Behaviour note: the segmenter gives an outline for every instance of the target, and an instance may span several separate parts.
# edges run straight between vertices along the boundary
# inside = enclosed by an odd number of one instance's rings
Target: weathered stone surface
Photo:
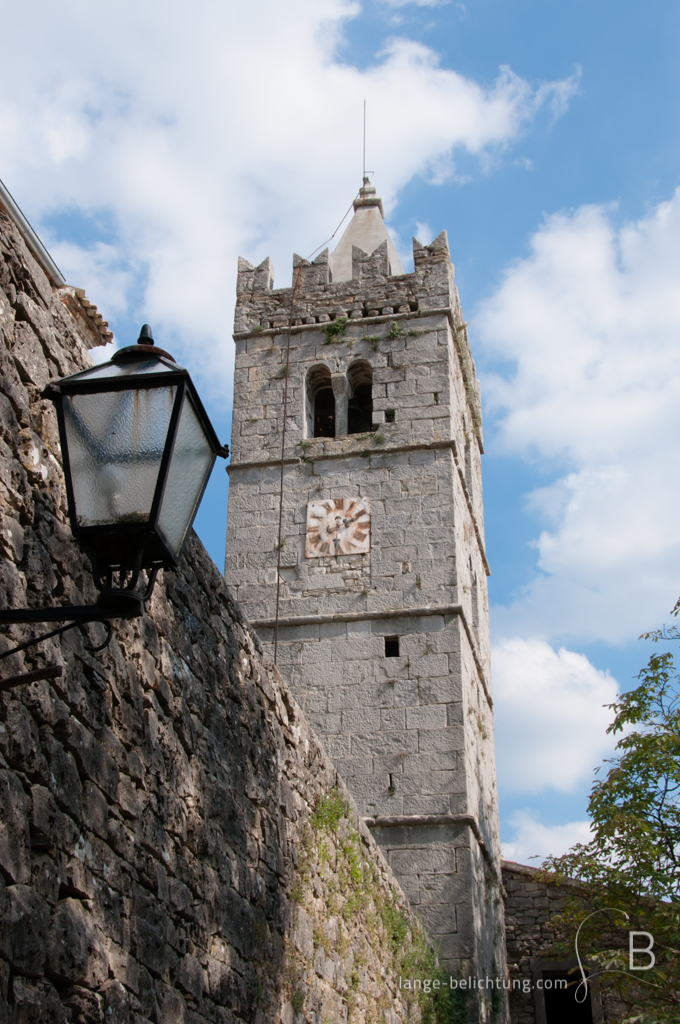
[[[61,820],[61,814],[51,793],[44,786],[34,785],[31,789],[31,796],[32,812],[30,824],[30,839],[31,847],[35,850],[47,850],[54,845],[58,833]]]
[[[69,1020],[63,1004],[57,992],[52,986],[42,983],[35,983],[19,976],[14,976],[12,986],[14,1011],[11,1017],[12,1024],[65,1024]]]
[[[295,1000],[295,1024],[318,1022],[322,1012],[344,1021],[351,966],[336,950],[361,950],[367,986],[360,993],[365,1017],[389,1003],[400,1020],[407,1019],[386,943],[368,934],[365,916],[338,925],[324,862],[310,862],[305,852],[311,814],[329,792],[345,788],[287,687],[247,626],[224,581],[194,536],[178,570],[158,581],[147,617],[114,624],[112,643],[97,656],[86,652],[81,631],[74,630],[5,660],[4,676],[50,665],[62,666],[63,676],[0,692],[0,1024],[279,1024]],[[93,603],[96,596],[88,563],[69,533],[54,409],[39,397],[44,380],[90,366],[86,343],[92,340],[69,291],[55,292],[0,209],[0,600],[7,606]],[[375,844],[352,811],[359,850],[374,871],[374,889],[403,907],[404,898]],[[320,978],[313,967],[313,937],[335,916],[328,962]],[[291,938],[301,903],[312,924],[299,951]],[[33,627],[14,627],[0,639],[0,652],[35,634]]]
[[[86,911],[79,900],[68,898],[58,904],[51,921],[47,954],[47,970],[50,976],[62,981],[94,988],[99,987],[107,976],[104,936],[95,925],[91,914]]]
[[[575,951],[565,959],[565,949],[574,949],[574,929],[566,926],[560,919],[568,897],[579,891],[580,883],[570,880],[559,882],[541,870],[509,861],[502,861],[504,889],[508,968],[510,1013],[511,1024],[534,1024],[545,1019],[545,1008],[541,1004],[542,994],[533,987],[544,969],[578,969]],[[620,1020],[629,1018],[633,1008],[622,1003],[614,979],[602,977],[589,985],[594,1020]],[[617,940],[620,946],[626,949],[627,935],[624,930]]]
[[[369,224],[360,205],[336,251],[313,264],[294,256],[295,289],[275,289],[249,265],[239,266],[235,320],[235,376],[225,577],[269,654],[274,650],[274,621],[277,617],[277,663],[346,782],[362,814],[372,821],[461,814],[472,855],[460,865],[459,886],[427,887],[431,830],[411,820],[408,840],[393,835],[387,826],[375,833],[402,884],[415,894],[453,972],[504,973],[499,831],[495,773],[481,467],[483,448],[479,388],[445,232],[426,247],[414,240],[414,272],[396,271],[380,212],[374,204]],[[338,526],[307,535],[309,504],[349,500],[370,502],[370,531],[350,553],[333,553]],[[315,397],[325,389],[334,417],[331,437],[315,436]],[[372,409],[357,432],[358,387],[370,385]],[[431,841],[445,848],[456,873],[455,844],[459,826]],[[399,650],[388,649],[390,637],[398,638]]]
[[[0,954],[9,964],[14,971],[30,976],[39,977],[43,974],[49,925],[49,908],[46,902],[31,888],[25,885],[18,884],[7,887],[5,891],[5,903],[0,930]]]
[[[17,777],[9,771],[0,771],[0,870],[10,882],[19,883],[26,882],[30,876],[30,858],[29,853],[30,841],[27,802],[22,785]]]

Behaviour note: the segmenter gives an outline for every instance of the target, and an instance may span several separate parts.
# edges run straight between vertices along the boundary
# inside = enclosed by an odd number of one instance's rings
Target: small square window
[[[385,423],[395,423],[395,409],[386,409],[385,412]]]
[[[385,636],[385,657],[400,657],[399,642],[399,636]]]

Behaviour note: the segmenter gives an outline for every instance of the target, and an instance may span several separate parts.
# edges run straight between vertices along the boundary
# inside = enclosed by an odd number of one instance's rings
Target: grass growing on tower
[[[347,317],[340,317],[330,322],[323,325],[323,329],[326,335],[326,339],[325,344],[341,344],[344,340],[348,319]]]
[[[314,902],[311,890],[318,894],[318,878],[322,877],[327,884],[329,913],[338,917],[340,932],[336,947],[338,951],[349,948],[350,929],[354,928],[356,947],[357,924],[368,940],[366,947],[357,948],[345,998],[348,1012],[348,1024],[370,1019],[371,1012],[379,1020],[391,1004],[388,993],[374,1001],[376,1005],[366,1006],[361,983],[362,968],[375,959],[384,966],[396,990],[399,978],[440,980],[440,987],[435,991],[431,985],[400,992],[409,1004],[409,1019],[424,1024],[464,1024],[467,1020],[466,993],[449,987],[448,981],[418,919],[405,907],[397,891],[390,888],[370,854],[353,820],[348,801],[336,788],[319,799],[306,825],[293,897],[304,905],[306,900],[310,911]],[[320,938],[318,944],[325,948],[327,941]]]

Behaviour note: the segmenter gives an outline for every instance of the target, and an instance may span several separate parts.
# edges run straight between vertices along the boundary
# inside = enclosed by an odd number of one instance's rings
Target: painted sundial
[[[370,507],[369,498],[340,498],[308,502],[307,509],[306,540],[305,553],[306,558],[368,553],[370,549]]]

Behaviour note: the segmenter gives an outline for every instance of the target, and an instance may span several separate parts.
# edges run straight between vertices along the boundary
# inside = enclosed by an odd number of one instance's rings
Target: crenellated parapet
[[[323,324],[342,318],[358,323],[376,318],[422,315],[435,312],[447,313],[458,355],[475,433],[482,444],[480,391],[454,277],[446,231],[442,231],[428,246],[413,238],[414,272],[407,274],[393,275],[388,240],[384,239],[370,254],[358,245],[351,245],[352,278],[335,282],[333,278],[334,256],[327,248],[311,262],[295,253],[293,259],[293,279],[296,284],[294,297],[292,288],[273,289],[274,267],[269,257],[257,267],[239,258],[234,336],[239,339],[286,330],[292,315],[293,328]]]
[[[295,254],[293,260],[293,275],[297,284],[293,309],[293,325],[324,323],[339,317],[360,318],[437,309],[451,309],[453,317],[457,316],[458,302],[445,230],[428,246],[413,238],[414,273],[392,275],[387,240],[369,254],[357,245],[352,246],[352,280],[333,281],[333,258],[327,248],[311,262]],[[257,268],[240,257],[238,270],[235,333],[239,335],[286,327],[291,311],[292,288],[273,289],[274,272],[271,259],[267,258]]]
[[[240,256],[238,262],[237,292],[238,296],[255,293],[271,291],[274,279],[274,269],[272,260],[268,256],[257,268]]]

